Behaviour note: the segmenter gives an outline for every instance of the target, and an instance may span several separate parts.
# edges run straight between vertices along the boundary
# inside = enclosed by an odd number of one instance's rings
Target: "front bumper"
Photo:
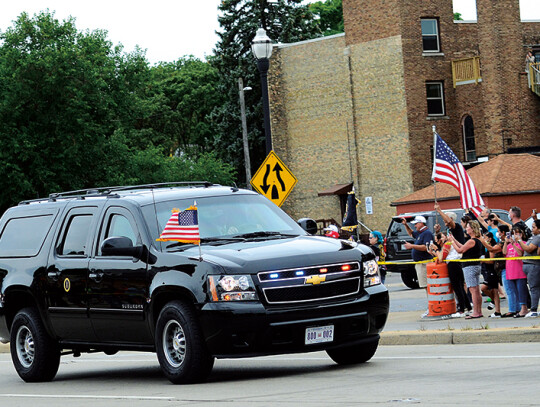
[[[265,308],[263,304],[258,302],[216,303],[206,303],[200,311],[200,318],[204,335],[209,350],[215,357],[240,357],[317,351],[363,343],[368,339],[375,339],[383,329],[389,312],[389,298],[388,291],[383,285],[367,288],[361,297],[309,306],[292,306],[276,308]],[[325,343],[305,345],[306,328],[327,325],[334,325],[334,341]]]

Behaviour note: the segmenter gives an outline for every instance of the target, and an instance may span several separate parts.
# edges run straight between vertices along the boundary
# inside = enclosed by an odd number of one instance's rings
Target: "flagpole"
[[[436,147],[437,139],[436,126],[434,125],[432,126],[433,136],[433,164],[432,179],[434,187],[434,200],[435,204],[437,204],[436,183],[435,179],[434,181],[435,176],[436,156]]]
[[[201,262],[203,261],[202,254],[201,244],[200,237],[200,228],[199,231],[199,240],[198,244],[199,248],[199,261]],[[199,224],[198,219],[198,208],[196,200],[194,200],[194,204],[192,205],[196,208],[197,218],[197,225]]]

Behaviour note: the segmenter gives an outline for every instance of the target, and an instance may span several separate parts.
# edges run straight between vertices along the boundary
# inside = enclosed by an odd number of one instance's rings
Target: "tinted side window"
[[[63,241],[58,250],[58,255],[84,255],[86,247],[87,239],[92,219],[92,215],[76,215],[70,218]]]
[[[124,216],[119,214],[113,214],[110,219],[105,238],[112,237],[125,237],[129,238],[135,247],[137,240],[137,235],[130,223],[128,219]]]
[[[45,215],[43,216],[37,216],[11,219],[7,222],[0,238],[0,256],[34,256],[38,254],[48,232],[54,219],[53,215]]]

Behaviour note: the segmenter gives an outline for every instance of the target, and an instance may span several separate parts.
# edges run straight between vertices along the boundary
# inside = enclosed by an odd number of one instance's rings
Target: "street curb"
[[[9,344],[4,344],[0,343],[0,353],[9,353],[10,351],[10,349]]]
[[[381,332],[380,345],[426,345],[449,344],[466,344],[499,343],[534,342],[540,342],[540,328],[493,328],[495,329],[461,330],[421,331],[397,331]]]

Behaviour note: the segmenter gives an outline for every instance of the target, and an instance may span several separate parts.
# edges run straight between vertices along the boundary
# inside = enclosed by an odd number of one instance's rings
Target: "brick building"
[[[396,212],[389,203],[430,184],[432,165],[433,126],[463,162],[472,164],[510,151],[540,149],[540,98],[530,90],[524,62],[527,49],[532,48],[540,54],[540,22],[520,22],[519,0],[477,0],[477,22],[457,22],[453,20],[452,0],[343,0],[345,34],[292,44],[281,44],[275,47],[269,74],[269,85],[273,147],[299,180],[283,207],[292,217],[333,218],[341,222],[345,193],[354,185],[357,197],[362,201],[358,211],[359,219],[369,227],[385,231],[390,217]],[[365,203],[367,197],[371,197],[373,212],[367,215]]]

